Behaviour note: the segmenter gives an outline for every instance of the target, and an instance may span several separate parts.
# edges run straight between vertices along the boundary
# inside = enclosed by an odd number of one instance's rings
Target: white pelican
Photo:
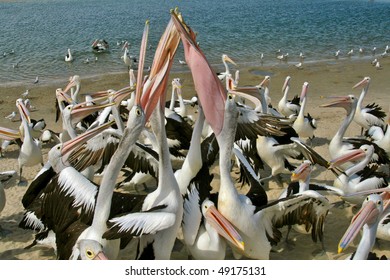
[[[6,196],[4,188],[4,184],[10,180],[16,173],[16,171],[2,171],[4,172],[0,172],[0,215],[3,210],[5,206],[6,202]],[[10,233],[11,232],[1,227],[1,224],[0,227],[0,239]]]
[[[43,158],[41,149],[41,145],[39,140],[33,138],[31,128],[29,124],[30,120],[29,113],[22,99],[17,99],[16,104],[22,119],[23,137],[23,143],[20,148],[18,159],[19,169],[19,184],[23,183],[22,182],[22,173],[23,167],[28,166],[34,166],[40,163],[43,167]]]
[[[358,149],[352,150],[339,157],[332,160],[331,162],[331,166],[339,166],[348,161],[357,162],[348,168],[335,179],[333,184],[334,188],[330,187],[329,189],[333,189],[340,194],[342,199],[353,204],[360,204],[364,198],[362,195],[351,195],[359,192],[373,190],[381,188],[387,185],[386,178],[380,175],[374,174],[370,174],[373,172],[365,172],[369,175],[358,173],[365,168],[369,168],[367,166],[371,160],[374,153],[374,147],[371,145],[363,145]]]
[[[226,76],[230,75],[230,69],[228,65],[228,62],[236,66],[237,65],[228,55],[224,54],[222,56],[222,61],[225,68],[225,71],[223,72],[217,73],[219,79],[222,81],[226,78]]]
[[[67,54],[65,56],[65,61],[68,62],[72,62],[74,59],[70,49],[68,47]]]
[[[353,217],[351,223],[344,234],[339,243],[338,248],[338,254],[344,251],[356,237],[361,229],[363,228],[362,236],[358,246],[355,253],[348,257],[349,259],[356,260],[367,260],[372,249],[375,243],[375,239],[377,232],[378,225],[380,221],[381,216],[384,210],[383,200],[381,196],[377,194],[372,194],[367,196],[363,203],[361,208],[357,214]]]
[[[384,121],[383,119],[386,115],[382,108],[375,103],[369,104],[363,108],[362,103],[368,91],[371,79],[369,76],[364,78],[352,88],[357,88],[362,87],[362,90],[356,106],[356,111],[353,119],[360,127],[361,125],[362,130],[361,134],[363,135],[363,129],[368,130],[372,125],[384,127]]]
[[[290,83],[291,77],[287,76],[283,85],[282,89],[283,95],[278,104],[278,109],[281,114],[282,114],[286,117],[288,117],[292,115],[298,115],[298,114],[300,110],[300,101],[298,96],[295,96],[290,102],[287,97],[290,87]]]
[[[300,110],[298,115],[292,126],[297,133],[299,137],[303,139],[308,138],[310,142],[314,137],[314,132],[317,128],[315,119],[309,114],[305,115],[304,115],[306,107],[308,86],[309,86],[308,82],[304,82],[304,83],[302,87],[301,97],[300,95],[301,105]]]
[[[92,44],[92,50],[95,52],[99,52],[97,53],[108,51],[109,47],[109,45],[107,41],[103,39],[96,39]]]
[[[135,143],[152,112],[161,99],[165,98],[166,84],[168,77],[167,72],[173,62],[173,54],[166,52],[167,48],[174,53],[179,43],[178,33],[172,32],[174,26],[172,20],[168,25],[161,39],[156,51],[155,58],[148,80],[144,84],[144,93],[141,101],[141,94],[143,82],[143,67],[149,23],[146,23],[140,50],[140,65],[137,80],[136,99],[135,104],[129,114],[127,126],[120,144],[107,167],[103,176],[96,204],[96,209],[92,224],[83,235],[83,239],[91,239],[97,241],[101,244],[107,239],[118,239],[120,235],[139,235],[140,249],[138,257],[143,258],[150,250],[143,251],[145,247],[153,247],[154,257],[158,259],[169,259],[176,237],[177,230],[181,222],[183,210],[183,202],[171,165],[165,130],[163,110],[161,101],[157,107],[159,112],[154,116],[152,127],[156,134],[159,146],[159,182],[156,190],[148,195],[143,202],[141,211],[114,218],[109,221],[110,228],[107,232],[107,224],[112,195],[116,179],[126,158],[126,153],[130,152],[129,148]]]
[[[212,70],[203,53],[196,44],[194,34],[187,24],[184,28],[184,23],[176,14],[171,13],[174,23],[180,34],[184,48],[186,60],[191,72],[207,120],[215,133],[220,149],[219,157],[220,177],[220,185],[218,197],[218,209],[238,230],[244,241],[245,247],[243,252],[235,251],[236,255],[244,255],[249,258],[260,259],[268,259],[271,248],[269,238],[275,238],[272,228],[283,223],[283,216],[288,213],[296,218],[293,211],[302,207],[313,206],[312,210],[317,209],[317,213],[312,212],[313,226],[319,229],[320,223],[317,214],[323,217],[329,206],[327,201],[311,193],[306,192],[274,204],[265,206],[260,209],[249,203],[248,199],[238,193],[230,175],[231,155],[236,133],[239,110],[232,94],[227,95],[216,74]]]

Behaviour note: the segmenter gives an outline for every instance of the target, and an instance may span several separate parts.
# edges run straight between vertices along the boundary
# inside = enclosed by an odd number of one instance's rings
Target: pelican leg
[[[25,186],[27,185],[27,181],[23,180],[22,177],[22,167],[20,167],[19,170],[19,179],[18,186]]]

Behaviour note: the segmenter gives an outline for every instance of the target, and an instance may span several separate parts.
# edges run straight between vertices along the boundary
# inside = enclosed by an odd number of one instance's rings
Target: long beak
[[[142,108],[144,109],[146,121],[149,119],[154,109],[159,101],[160,100],[164,101],[160,103],[163,106],[166,96],[165,97],[169,76],[169,72],[172,66],[175,53],[180,42],[180,37],[171,18],[160,40],[156,50],[152,66],[147,80],[143,83],[143,78],[137,76],[137,88],[140,83],[143,84],[143,88],[142,95],[140,102]],[[137,104],[137,97],[136,102]]]
[[[209,206],[207,211],[205,214],[206,221],[216,229],[218,233],[231,243],[237,247],[239,249],[243,251],[244,249],[244,242],[242,238],[229,221],[217,210],[215,206]]]
[[[97,253],[93,259],[94,260],[109,260],[105,254],[103,253],[105,252],[100,251],[102,252]]]
[[[300,98],[301,101],[305,98],[308,90],[308,86],[309,86],[308,82],[304,82],[304,84],[303,84],[301,93]]]
[[[365,223],[371,223],[377,219],[379,214],[380,214],[374,202],[369,199],[362,207],[359,211],[354,217],[350,225],[341,239],[338,245],[338,253],[340,253],[347,248],[357,235]]]
[[[171,17],[180,35],[184,47],[185,57],[188,67],[190,68],[196,90],[206,118],[217,137],[222,129],[223,125],[225,105],[225,102],[227,98],[227,93],[223,86],[219,80],[217,75],[208,62],[204,54],[199,47],[195,40],[196,38],[195,34],[190,27],[185,24],[180,15],[176,12],[171,12]]]
[[[79,83],[80,83],[80,80],[78,75],[73,76],[71,77],[69,82],[66,87],[65,86],[64,92],[68,92],[69,89],[75,86]]]
[[[0,139],[2,139],[10,141],[17,139],[21,137],[21,135],[19,131],[3,127],[0,127]]]
[[[224,59],[226,62],[230,62],[232,64],[236,66],[237,65],[228,55],[224,55]]]
[[[133,86],[129,86],[117,91],[114,95],[113,100],[115,102],[116,106],[119,106],[123,100],[129,96],[135,89],[135,87]]]
[[[21,117],[25,119],[28,122],[26,123],[31,123],[30,117],[30,113],[26,106],[25,105],[22,99],[17,99],[16,101],[16,105],[20,113]]]
[[[70,96],[59,88],[56,91],[56,97],[59,102],[64,101],[68,103],[69,104],[75,103],[74,102]]]
[[[370,78],[366,77],[364,78],[359,82],[353,86],[353,89],[360,87],[362,87],[366,85],[368,82],[369,84]]]
[[[269,76],[265,76],[265,77],[262,82],[258,85],[258,87],[262,87],[270,85],[269,84],[270,78]]]
[[[75,124],[79,122],[83,119],[91,114],[107,107],[114,106],[115,104],[116,103],[97,104],[99,105],[92,104],[87,106],[83,106],[86,104],[81,104],[81,103],[73,106],[71,113],[71,116],[72,124]]]
[[[349,152],[330,161],[330,168],[334,167],[339,166],[347,162],[360,160],[366,156],[366,155],[363,150],[359,149],[354,149],[356,150],[352,150]]]
[[[289,84],[289,82],[291,78],[290,76],[287,76],[284,83],[282,89],[283,94]]]
[[[96,135],[100,133],[104,130],[108,128],[115,123],[113,122],[115,121],[111,121],[88,131],[87,131],[73,139],[69,140],[64,143],[63,144],[61,152],[62,156],[68,156],[70,152]]]
[[[351,102],[351,100],[349,96],[332,96],[327,98],[334,99],[334,101],[326,104],[320,105],[320,107],[342,107],[344,108],[348,106]]]
[[[308,162],[303,162],[300,166],[293,171],[291,177],[291,181],[294,181],[305,180],[307,177],[311,172],[311,164]]]

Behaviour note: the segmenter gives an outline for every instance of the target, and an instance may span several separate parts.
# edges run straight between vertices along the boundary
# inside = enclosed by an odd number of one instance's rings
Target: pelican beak
[[[105,254],[103,253],[105,252],[100,251],[102,252],[97,253],[93,259],[91,260],[109,260]]]
[[[26,106],[25,105],[22,99],[17,99],[16,101],[16,105],[20,113],[21,117],[25,119],[28,122],[26,123],[31,123],[30,117],[30,113]]]
[[[336,167],[341,165],[347,162],[360,160],[365,157],[366,154],[365,154],[363,150],[359,149],[354,149],[349,152],[330,161],[330,168]]]
[[[353,89],[360,87],[362,87],[366,85],[369,81],[369,79],[370,78],[366,77],[365,78],[353,86]]]
[[[61,90],[63,89],[58,88],[56,91],[56,97],[59,102],[63,101],[68,103],[70,104],[74,103],[74,102],[69,95],[65,93],[65,92]]]
[[[270,78],[271,77],[267,76],[263,79],[263,81],[257,86],[261,88],[262,87],[270,85],[269,84]]]
[[[234,65],[237,66],[237,65],[229,56],[225,55],[224,58],[225,61],[228,62],[229,62]]]
[[[20,132],[18,131],[3,127],[0,127],[0,139],[2,139],[10,141],[20,138],[21,136]]]
[[[346,108],[351,102],[351,100],[349,96],[330,96],[332,97],[327,97],[329,98],[334,100],[335,101],[325,104],[319,106],[321,107],[341,107]]]
[[[289,82],[291,78],[290,76],[287,76],[284,83],[282,88],[282,92],[284,92],[289,84]]]
[[[79,122],[83,119],[91,114],[107,107],[109,107],[115,105],[115,103],[111,103],[101,104],[97,105],[93,104],[86,106],[85,105],[87,104],[83,103],[79,103],[70,107],[71,111],[71,120],[72,124],[75,124]]]
[[[78,77],[74,76],[72,77],[71,77],[69,82],[65,88],[64,91],[65,93],[69,91],[70,89],[71,88],[75,86],[76,86],[76,85],[78,81]]]
[[[304,82],[304,84],[303,84],[301,93],[300,98],[301,101],[305,98],[308,90],[308,84],[309,86],[308,82]]]
[[[291,181],[294,181],[305,180],[310,173],[311,171],[311,164],[307,162],[303,162],[300,166],[293,171],[291,177]]]
[[[114,120],[110,122],[106,123],[88,131],[87,131],[73,139],[69,140],[64,143],[63,144],[62,148],[61,153],[63,157],[63,161],[66,162],[67,158],[68,157],[70,152],[93,137],[100,133],[104,130],[110,127],[110,126],[114,124]]]
[[[135,89],[135,87],[126,87],[118,91],[114,94],[113,100],[117,106],[119,106],[123,100],[129,96],[131,92],[133,92]]]
[[[196,41],[196,35],[189,26],[185,24],[180,13],[176,10],[171,12],[171,17],[177,30],[180,35],[184,50],[186,62],[191,71],[194,84],[207,121],[213,130],[216,136],[218,136],[222,130],[224,117],[225,103],[227,96],[226,90],[218,78],[216,72],[211,67],[204,54],[199,47]]]
[[[215,206],[214,207],[213,205],[208,207],[208,209],[205,213],[205,217],[207,221],[208,222],[216,229],[218,233],[231,243],[237,247],[239,249],[243,251],[244,249],[244,242],[242,238],[229,221],[217,210]]]
[[[353,218],[350,225],[344,234],[340,241],[338,245],[338,253],[340,253],[347,248],[357,235],[362,227],[367,223],[368,224],[375,222],[380,214],[374,202],[369,200],[364,203],[359,211]]]
[[[156,50],[152,66],[150,71],[149,76],[145,82],[141,71],[138,72],[137,80],[136,99],[135,104],[140,105],[144,109],[146,121],[148,121],[159,100],[162,107],[165,102],[165,97],[169,76],[169,72],[173,63],[173,59],[180,41],[179,35],[171,18],[160,40]],[[143,63],[146,49],[146,39],[148,27],[148,22],[145,26],[144,36],[141,45],[139,64]],[[144,69],[139,66],[138,69]]]

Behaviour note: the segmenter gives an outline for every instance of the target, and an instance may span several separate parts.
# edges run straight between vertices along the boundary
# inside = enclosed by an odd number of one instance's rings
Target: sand
[[[390,58],[382,59],[382,69],[378,70],[370,64],[370,59],[359,61],[352,61],[348,59],[308,64],[304,64],[303,69],[297,69],[293,64],[277,63],[272,66],[240,67],[239,58],[233,58],[238,64],[237,68],[240,72],[240,85],[256,85],[267,75],[271,75],[270,92],[272,103],[275,107],[282,96],[281,90],[284,80],[287,75],[291,76],[291,87],[289,96],[300,94],[303,82],[309,82],[308,103],[307,110],[317,121],[318,126],[313,143],[313,148],[325,158],[329,160],[328,143],[336,132],[345,116],[345,111],[340,108],[322,108],[318,106],[325,103],[328,96],[353,94],[358,97],[360,90],[351,88],[365,76],[371,76],[371,85],[363,105],[374,102],[382,106],[387,113],[389,106],[390,78]],[[5,186],[7,199],[5,208],[0,215],[0,225],[13,232],[0,240],[0,259],[7,260],[44,260],[57,259],[53,250],[40,244],[29,249],[24,248],[32,242],[34,235],[32,231],[24,230],[17,227],[24,211],[21,200],[28,186],[17,186],[18,175]],[[292,233],[295,245],[293,249],[286,247],[283,242],[278,245],[279,250],[271,253],[270,258],[277,260],[301,260],[324,259],[334,260],[343,259],[355,249],[355,244],[341,254],[337,254],[337,244],[347,228],[352,216],[357,210],[350,206],[345,208],[333,207],[330,211],[325,224],[324,240],[326,248],[326,254],[317,254],[321,247],[321,243],[313,243],[309,235]],[[31,113],[31,117],[37,120],[43,118],[47,124],[46,128],[59,132],[61,127],[61,122],[55,123],[55,89],[66,87],[68,76],[61,80],[16,86],[6,85],[0,85],[0,126],[14,129],[18,129],[20,121],[11,122],[3,117],[16,110],[15,101],[25,90],[29,88],[29,98],[36,110]],[[128,84],[128,75],[125,71],[121,73],[88,78],[82,77],[82,92],[90,92],[109,89],[120,89]],[[18,170],[18,147],[12,144],[4,152],[4,157],[0,159],[0,170]],[[181,73],[171,73],[171,78],[180,77],[183,81],[183,91],[185,98],[191,98],[195,94],[192,79],[188,70]],[[312,181],[319,183],[332,184],[335,177],[332,173],[320,167],[316,167],[312,176]],[[40,169],[40,165],[24,168],[23,177],[30,183]],[[390,257],[390,244],[382,240],[375,248],[376,253]],[[267,192],[270,198],[276,198],[282,190],[275,182],[271,181],[267,187]],[[347,131],[346,136],[355,136],[360,134],[360,128],[353,122]],[[121,252],[120,259],[130,259],[133,253],[132,248],[128,247]],[[185,258],[183,252],[174,250],[171,258],[178,259]],[[55,144],[43,144],[43,151],[45,161],[48,151]],[[339,197],[328,195],[329,200],[336,203],[340,201]],[[284,176],[286,186],[289,181],[289,176]],[[264,175],[270,170],[266,169]]]

